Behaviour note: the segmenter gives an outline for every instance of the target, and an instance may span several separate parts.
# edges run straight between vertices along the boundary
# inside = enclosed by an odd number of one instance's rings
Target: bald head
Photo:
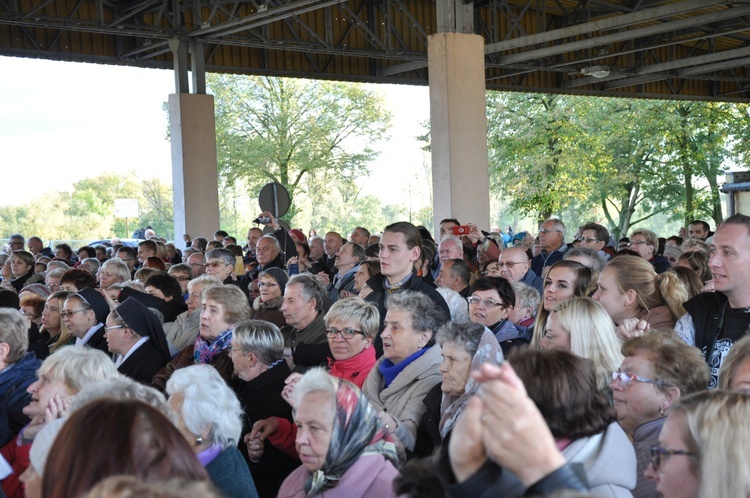
[[[519,282],[526,274],[530,267],[529,257],[525,250],[521,247],[510,247],[503,250],[498,260],[501,266],[500,271],[501,276],[512,282]]]

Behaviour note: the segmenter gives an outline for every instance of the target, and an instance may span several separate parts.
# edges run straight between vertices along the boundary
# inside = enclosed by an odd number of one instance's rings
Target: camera
[[[261,216],[253,220],[253,223],[260,224],[266,224],[270,223],[271,219],[269,217],[265,216]]]

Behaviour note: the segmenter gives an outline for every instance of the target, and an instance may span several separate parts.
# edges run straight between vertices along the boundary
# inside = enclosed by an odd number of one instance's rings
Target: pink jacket
[[[397,498],[393,488],[393,481],[399,474],[395,467],[381,455],[366,455],[358,459],[355,463],[343,476],[336,487],[328,490],[318,496],[322,498]],[[278,498],[307,498],[303,485],[310,475],[305,468],[300,466],[285,479],[278,493]]]

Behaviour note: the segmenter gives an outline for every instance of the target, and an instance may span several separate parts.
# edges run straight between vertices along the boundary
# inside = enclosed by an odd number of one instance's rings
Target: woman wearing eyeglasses
[[[531,341],[531,331],[517,327],[509,318],[511,312],[516,304],[515,297],[515,292],[509,281],[501,277],[485,277],[477,280],[471,287],[471,294],[468,299],[469,305],[469,317],[470,321],[484,325],[493,333],[500,344],[505,356],[515,346],[527,344]]]
[[[747,471],[748,463],[748,448],[750,444],[750,426],[746,423],[750,416],[750,397],[742,393],[715,390],[697,393],[680,400],[665,422],[658,440],[658,444],[651,448],[651,463],[646,472],[648,479],[652,480],[662,498],[696,498],[700,497],[723,498],[750,497],[750,476]]]
[[[326,333],[332,356],[329,360],[329,373],[333,376],[347,380],[361,388],[376,361],[375,353],[372,341],[379,328],[379,313],[375,305],[357,297],[351,297],[340,300],[333,304],[325,317]],[[293,403],[296,384],[303,376],[298,373],[288,374],[289,370],[285,363],[272,370],[286,371],[287,375],[280,377],[274,373],[274,386],[281,385],[276,393],[265,396],[270,399],[282,398],[287,401],[287,412],[279,413],[267,413],[254,419],[249,410],[258,415],[260,410],[250,408],[254,403],[246,402],[247,386],[237,392],[253,425],[250,433],[245,436],[250,462],[260,461],[268,451],[270,442],[273,448],[270,454],[277,458],[279,450],[296,459],[295,439],[296,435],[296,426],[292,424],[291,411],[288,406]],[[233,349],[232,358],[235,363],[235,368],[241,379],[246,380],[237,365],[241,354]],[[240,344],[246,332],[236,332],[237,340]],[[264,496],[261,484],[256,480],[260,494]],[[268,377],[272,368],[260,375]],[[258,396],[258,402],[268,403]],[[267,385],[267,391],[271,391],[271,386]]]
[[[286,272],[279,268],[269,268],[258,275],[259,297],[254,300],[252,304],[252,319],[269,321],[280,328],[286,326],[286,321],[280,309],[283,303],[283,296],[285,288],[289,278]]]
[[[618,422],[633,441],[638,463],[638,481],[633,493],[634,498],[654,497],[656,490],[655,483],[646,479],[644,473],[650,462],[649,449],[656,444],[662,427],[674,404],[682,396],[706,389],[709,377],[708,368],[699,350],[684,343],[674,332],[658,331],[627,340],[622,347],[624,359],[619,369],[613,373],[611,385]]]

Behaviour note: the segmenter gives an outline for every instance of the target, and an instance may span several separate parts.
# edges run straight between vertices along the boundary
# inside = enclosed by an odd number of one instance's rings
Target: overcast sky
[[[20,204],[49,192],[71,190],[73,182],[109,171],[125,172],[134,171],[142,178],[158,177],[171,183],[170,145],[165,139],[166,116],[161,107],[175,87],[172,71],[5,57],[0,57],[0,161],[5,178],[0,194],[0,205]],[[393,188],[393,175],[404,175],[404,168],[420,168],[423,161],[421,145],[414,137],[424,132],[420,124],[430,118],[428,88],[397,85],[373,85],[384,97],[393,115],[392,137],[381,145],[382,154],[373,166],[373,174],[365,190],[378,195],[386,204],[403,198],[403,192]],[[8,175],[12,170],[17,181],[9,181]]]

